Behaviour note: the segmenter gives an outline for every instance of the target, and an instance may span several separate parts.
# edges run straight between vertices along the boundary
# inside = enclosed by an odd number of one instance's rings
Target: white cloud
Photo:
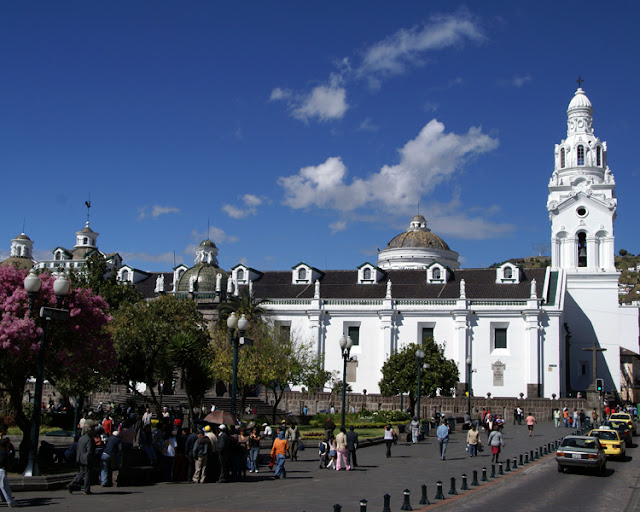
[[[396,75],[404,73],[412,66],[423,64],[423,55],[428,52],[462,44],[468,40],[477,42],[484,40],[484,35],[469,13],[461,12],[453,15],[442,15],[432,18],[429,24],[408,29],[402,29],[383,40],[372,45],[364,53],[362,62],[358,69],[358,75],[373,78],[383,76]]]
[[[257,196],[250,194],[245,194],[241,199],[243,204],[243,208],[228,204],[223,205],[222,209],[229,217],[237,219],[243,218],[252,215],[256,215],[257,211],[257,207],[263,204],[264,200]]]
[[[347,168],[340,157],[330,157],[322,164],[301,168],[297,174],[279,178],[278,183],[284,190],[284,203],[294,209],[302,209],[314,207],[343,211],[350,211],[367,206],[375,206],[396,214],[399,209],[413,210],[423,195],[431,193],[436,186],[460,171],[468,158],[495,149],[498,145],[498,141],[483,133],[481,128],[473,127],[465,134],[445,133],[444,125],[434,119],[425,125],[416,138],[409,141],[399,150],[400,160],[398,164],[384,166],[377,172],[365,178],[356,178],[347,182]]]
[[[522,76],[514,77],[512,82],[514,86],[519,88],[523,86],[532,80],[532,77],[529,75],[524,75],[526,76]]]
[[[330,224],[329,225],[330,231],[331,229],[331,234],[334,234],[338,232],[346,230],[347,226],[347,225],[346,221],[337,221]]]
[[[379,130],[379,126],[375,125],[371,119],[369,118],[365,118],[361,123],[358,129],[360,131],[375,132]]]
[[[321,121],[327,121],[342,118],[349,107],[346,101],[346,88],[332,84],[316,86],[308,95],[297,97],[291,104],[291,112],[294,118],[306,121],[317,119]]]
[[[276,101],[288,99],[292,96],[292,92],[288,89],[284,89],[277,87],[272,90],[270,97],[270,101]]]
[[[150,212],[147,206],[139,207],[138,210],[138,219],[141,220],[150,216],[155,219],[156,219],[161,215],[173,213],[180,213],[180,209],[174,207],[168,206],[152,205]]]

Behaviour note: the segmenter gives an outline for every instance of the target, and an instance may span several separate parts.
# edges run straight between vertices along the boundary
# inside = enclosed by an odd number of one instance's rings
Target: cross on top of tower
[[[577,81],[576,79],[576,83],[578,83],[578,87],[581,87],[581,85],[584,81],[579,74]]]

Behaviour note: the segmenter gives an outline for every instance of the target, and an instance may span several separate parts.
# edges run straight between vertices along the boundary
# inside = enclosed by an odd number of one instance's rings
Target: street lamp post
[[[35,383],[33,411],[30,436],[30,442],[27,466],[23,473],[24,477],[40,476],[40,473],[37,460],[37,451],[38,447],[42,396],[44,373],[44,365],[46,350],[46,329],[49,318],[47,310],[52,308],[42,308],[40,314],[42,321],[42,334],[37,358],[36,379]],[[34,301],[40,290],[41,286],[40,278],[36,275],[33,268],[24,281],[24,286],[28,296],[30,315],[33,316],[34,312]],[[59,275],[54,282],[53,288],[57,299],[57,306],[61,307],[63,298],[69,293],[70,281],[63,275]]]
[[[339,343],[341,350],[343,361],[343,371],[342,394],[341,421],[341,428],[345,428],[345,419],[346,397],[346,388],[347,384],[346,380],[347,366],[347,362],[349,359],[350,351],[353,345],[353,342],[350,336],[343,335],[340,339]]]
[[[240,343],[244,338],[244,334],[248,326],[248,321],[244,314],[238,319],[233,311],[227,320],[228,334],[230,343],[233,345],[233,364],[232,385],[231,408],[232,414],[236,414],[237,380],[238,362],[238,354]],[[235,334],[236,328],[238,329],[238,335]]]
[[[471,418],[471,382],[473,370],[472,369],[472,359],[470,355],[466,359],[467,371],[468,375],[467,382],[467,412]]]
[[[416,352],[417,363],[418,367],[417,395],[417,401],[416,405],[417,411],[417,415],[416,413],[418,423],[420,424],[421,416],[421,409],[420,405],[421,397],[421,373],[423,368],[427,369],[431,366],[424,362],[425,353],[422,349],[418,349]]]

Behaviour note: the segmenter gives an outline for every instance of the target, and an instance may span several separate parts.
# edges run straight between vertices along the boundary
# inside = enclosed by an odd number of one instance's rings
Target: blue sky
[[[0,257],[7,257],[11,240],[25,228],[39,258],[47,258],[56,246],[72,247],[86,220],[85,199],[91,198],[91,227],[99,233],[100,250],[120,253],[128,264],[146,270],[169,270],[175,262],[193,263],[194,247],[208,235],[217,244],[223,269],[242,262],[260,270],[285,270],[302,261],[321,269],[350,269],[370,260],[419,212],[427,218],[429,227],[460,254],[463,267],[482,267],[514,257],[530,256],[549,243],[550,225],[546,211],[547,185],[553,170],[553,147],[566,136],[566,109],[582,75],[583,87],[594,106],[594,133],[608,144],[608,162],[616,178],[619,207],[615,226],[616,248],[640,253],[637,223],[638,174],[636,128],[640,113],[634,96],[638,80],[638,3],[564,2],[388,2],[368,1],[172,2],[152,1],[76,2],[5,2],[0,5],[0,163],[4,192],[1,206]]]

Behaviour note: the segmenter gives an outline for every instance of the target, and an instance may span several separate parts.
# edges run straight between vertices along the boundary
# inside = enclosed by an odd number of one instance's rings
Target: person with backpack
[[[318,448],[319,458],[319,468],[322,469],[326,468],[328,463],[329,446],[328,442],[323,440],[319,444]]]
[[[192,452],[195,465],[195,469],[192,482],[196,483],[205,483],[208,458],[209,454],[211,451],[211,443],[202,430],[198,430],[198,440],[194,443],[193,452]]]

